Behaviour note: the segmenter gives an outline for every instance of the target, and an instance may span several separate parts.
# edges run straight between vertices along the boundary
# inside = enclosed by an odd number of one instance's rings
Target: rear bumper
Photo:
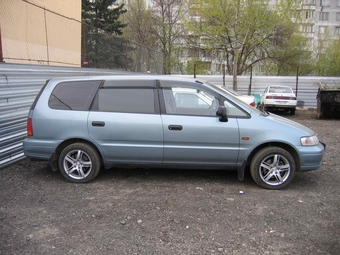
[[[41,160],[46,161],[50,159],[58,145],[61,141],[54,142],[43,140],[38,140],[33,138],[29,138],[25,140],[24,139],[23,146],[25,156],[33,160]]]
[[[286,109],[295,109],[296,107],[296,105],[292,105],[276,104],[266,104],[265,106],[264,104],[265,108],[267,108]]]

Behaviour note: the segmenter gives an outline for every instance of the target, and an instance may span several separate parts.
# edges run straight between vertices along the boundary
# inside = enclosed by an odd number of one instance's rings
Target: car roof
[[[202,83],[203,82],[193,78],[189,78],[185,77],[186,78],[176,76],[160,75],[99,75],[97,76],[76,76],[62,77],[52,78],[51,81],[56,81],[54,82],[63,81],[67,81],[88,80],[170,80],[183,81],[198,82]]]
[[[285,85],[271,85],[267,87],[287,87],[291,88],[291,86]]]

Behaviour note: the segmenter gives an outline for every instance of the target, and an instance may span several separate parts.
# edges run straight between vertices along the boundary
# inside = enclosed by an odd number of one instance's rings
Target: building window
[[[337,12],[336,15],[336,20],[339,21],[340,21],[340,12]]]
[[[309,19],[314,17],[314,11],[306,11],[306,19]]]
[[[320,3],[321,6],[330,6],[330,0],[321,0]]]
[[[340,6],[340,0],[338,0],[338,4],[336,5]]]
[[[313,33],[314,31],[314,26],[312,25],[305,25],[301,26],[301,32],[306,33]]]
[[[329,12],[320,12],[319,15],[319,21],[328,21],[329,19]]]
[[[335,27],[335,35],[338,35],[336,36],[340,35],[340,27]]]
[[[303,3],[304,4],[315,4],[315,0],[304,0]]]
[[[319,29],[319,34],[321,35],[325,35],[327,32],[327,27],[325,26],[320,26]]]

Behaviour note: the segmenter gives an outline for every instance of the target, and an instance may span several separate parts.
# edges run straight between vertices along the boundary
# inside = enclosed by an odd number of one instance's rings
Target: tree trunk
[[[235,49],[234,53],[233,68],[233,90],[236,91],[237,91],[237,73],[238,69],[237,71],[238,61],[238,49]]]

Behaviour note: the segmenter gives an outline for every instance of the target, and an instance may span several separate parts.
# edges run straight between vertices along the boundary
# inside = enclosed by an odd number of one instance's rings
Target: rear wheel
[[[291,108],[290,111],[290,115],[295,115],[296,108],[295,110],[295,108]]]
[[[294,159],[292,155],[287,151],[279,147],[273,147],[267,147],[262,149],[256,153],[251,162],[250,170],[253,180],[261,187],[269,189],[281,189],[285,187],[290,184],[293,179],[295,175],[296,169],[296,164]]]
[[[95,178],[98,174],[100,170],[101,166],[101,161],[98,152],[91,146],[87,144],[83,143],[75,143],[66,147],[61,153],[58,160],[58,163],[61,174],[68,180],[72,182],[81,183],[89,182]]]

